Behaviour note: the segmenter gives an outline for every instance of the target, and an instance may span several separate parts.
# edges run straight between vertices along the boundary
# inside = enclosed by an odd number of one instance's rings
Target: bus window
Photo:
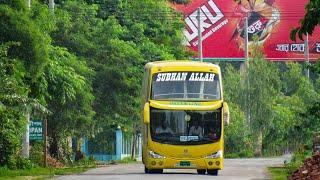
[[[203,144],[215,142],[219,140],[221,136],[221,109],[213,111],[197,111],[175,110],[162,110],[152,108],[151,112],[150,131],[152,140],[158,142],[165,144],[186,145]]]

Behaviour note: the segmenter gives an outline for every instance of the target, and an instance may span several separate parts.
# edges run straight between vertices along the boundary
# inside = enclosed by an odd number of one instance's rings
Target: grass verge
[[[268,167],[268,170],[271,175],[271,179],[274,180],[284,180],[288,179],[287,176],[288,176],[288,172],[287,168],[283,167]]]
[[[115,161],[115,163],[124,164],[132,163],[136,163],[137,162],[136,159],[132,159],[131,157],[126,157],[120,160]]]
[[[85,166],[83,167],[76,167],[56,168],[44,168],[40,167],[28,169],[12,170],[9,169],[5,167],[1,167],[0,170],[0,180],[5,179],[45,179],[51,177],[55,175],[63,175],[76,174],[81,173],[87,171],[87,170],[96,167],[94,166]]]

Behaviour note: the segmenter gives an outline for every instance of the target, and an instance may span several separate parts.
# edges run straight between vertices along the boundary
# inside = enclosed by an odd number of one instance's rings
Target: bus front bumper
[[[148,158],[148,159],[145,163],[146,167],[149,169],[216,169],[220,170],[223,169],[223,158],[209,158],[189,159],[180,159],[167,157],[165,158],[158,159],[152,158]]]

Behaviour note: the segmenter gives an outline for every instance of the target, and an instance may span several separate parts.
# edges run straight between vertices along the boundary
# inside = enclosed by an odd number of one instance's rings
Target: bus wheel
[[[217,176],[218,174],[218,170],[216,169],[208,169],[207,172],[210,176],[211,175]]]
[[[147,173],[151,173],[151,170],[150,170],[145,166],[144,172]]]
[[[146,168],[146,165],[145,168],[145,173],[150,174],[162,174],[163,173],[163,169],[150,169]]]
[[[162,174],[163,173],[163,169],[155,169],[154,168],[153,173],[159,174]]]
[[[197,169],[197,173],[200,174],[205,174],[206,173],[206,169]]]

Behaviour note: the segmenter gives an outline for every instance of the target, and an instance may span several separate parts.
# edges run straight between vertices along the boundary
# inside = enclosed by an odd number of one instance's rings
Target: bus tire
[[[148,169],[145,165],[145,173],[150,174],[162,174],[163,173],[163,169]]]
[[[197,169],[197,173],[200,174],[206,174],[206,169]]]
[[[153,173],[159,174],[162,174],[163,173],[163,169],[155,169],[154,168]]]
[[[218,170],[216,169],[208,169],[207,172],[209,175],[217,176],[218,174]]]
[[[144,172],[148,174],[151,173],[151,170],[150,170],[145,166]]]

